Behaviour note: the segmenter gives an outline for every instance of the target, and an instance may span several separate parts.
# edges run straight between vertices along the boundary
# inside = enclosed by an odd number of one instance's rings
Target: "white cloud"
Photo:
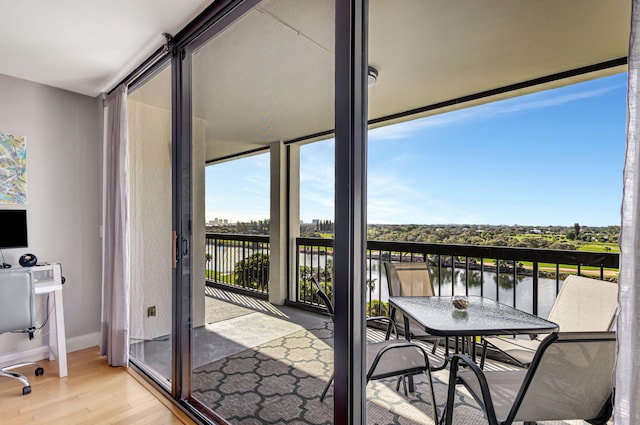
[[[575,93],[563,94],[558,95],[553,92],[542,92],[482,105],[400,123],[377,128],[369,131],[368,136],[369,141],[398,140],[410,137],[427,128],[438,127],[444,127],[464,122],[487,119],[498,115],[516,113],[529,110],[559,106],[571,102],[601,96],[621,87],[619,86],[611,86],[602,88],[583,91]]]
[[[422,224],[426,223],[433,224],[467,223],[471,224],[481,222],[480,218],[472,211],[464,207],[455,206],[441,199],[435,198],[432,192],[419,181],[404,179],[390,171],[384,172],[369,173],[368,196],[368,223],[375,224],[384,224],[405,223]]]
[[[494,115],[506,113],[510,113],[519,112],[527,110],[544,108],[557,106],[579,100],[596,97],[606,94],[617,88],[616,86],[602,88],[545,98],[545,93],[539,93],[498,103],[485,105],[481,107]],[[527,99],[524,101],[521,99]]]

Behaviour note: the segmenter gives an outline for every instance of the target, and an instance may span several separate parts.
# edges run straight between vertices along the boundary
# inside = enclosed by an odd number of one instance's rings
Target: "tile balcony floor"
[[[233,424],[251,425],[268,424],[331,424],[333,415],[333,391],[331,387],[323,403],[319,401],[320,395],[333,370],[332,325],[329,317],[286,306],[275,306],[265,301],[214,288],[206,287],[206,325],[195,329],[192,385],[194,398],[210,408]],[[396,378],[370,382],[367,386],[367,424],[434,424],[428,384],[425,375],[416,376],[416,391],[407,395],[402,390],[396,391]],[[167,379],[170,377],[170,339],[166,337],[132,344],[131,353]],[[469,394],[458,387],[454,415],[454,424],[482,424],[487,422],[482,411]],[[446,400],[448,369],[434,373],[434,388],[439,411],[443,410]],[[489,361],[485,369],[514,369],[510,365]],[[383,338],[383,333],[370,329],[367,337],[373,340]],[[432,365],[441,363],[443,352],[440,348],[432,358]],[[583,421],[538,422],[538,423],[582,425]]]

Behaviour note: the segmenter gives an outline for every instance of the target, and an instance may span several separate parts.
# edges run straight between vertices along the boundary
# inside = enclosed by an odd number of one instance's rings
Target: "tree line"
[[[475,245],[574,250],[587,243],[604,243],[603,250],[607,251],[611,249],[607,244],[617,244],[620,232],[620,226],[616,225],[598,227],[582,225],[576,223],[572,226],[534,226],[512,225],[466,225],[404,224],[400,225],[386,224],[368,224],[367,239],[371,240]],[[269,235],[269,219],[235,223],[223,226],[207,227],[207,232],[264,235]],[[303,237],[330,237],[333,232],[333,222],[326,220],[301,225],[299,234]]]

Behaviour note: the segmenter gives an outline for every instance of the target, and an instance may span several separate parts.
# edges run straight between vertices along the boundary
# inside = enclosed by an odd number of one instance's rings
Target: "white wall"
[[[29,249],[3,250],[7,262],[16,264],[20,255],[29,252],[35,254],[40,262],[61,262],[66,282],[63,289],[65,312],[66,333],[70,350],[88,347],[99,343],[101,300],[101,241],[99,231],[101,219],[101,176],[102,170],[101,153],[101,102],[97,99],[3,75],[0,75],[0,132],[25,135],[27,146],[27,197]],[[43,340],[30,341],[22,335],[4,334],[0,336],[0,353],[36,347]]]
[[[165,107],[156,106],[144,102],[152,95],[170,94],[170,86],[163,87],[156,81],[152,80],[148,91],[143,87],[129,96],[128,103],[130,155],[131,219],[131,312],[130,335],[133,340],[151,339],[171,334],[172,304],[172,249],[171,245],[172,221],[172,192],[171,111]],[[193,192],[193,271],[192,278],[193,312],[193,327],[203,326],[205,318],[205,265],[204,168],[205,164],[204,149],[204,122],[196,119],[193,132],[194,141]],[[156,317],[147,317],[148,306],[156,306],[157,312]],[[170,75],[168,67],[163,73]]]
[[[130,336],[133,341],[140,339],[150,339],[171,334],[172,304],[172,194],[171,114],[170,110],[145,104],[136,100],[136,94],[131,94],[128,101],[128,120],[130,151],[130,178],[131,258],[131,293]],[[154,305],[158,311],[156,316],[148,317],[146,309]],[[170,87],[166,87],[170,96]]]

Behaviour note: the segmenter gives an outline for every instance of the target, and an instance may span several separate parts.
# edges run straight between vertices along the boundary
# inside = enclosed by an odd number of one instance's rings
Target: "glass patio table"
[[[446,347],[445,363],[437,369],[445,368],[448,360],[448,337],[463,337],[467,339],[468,352],[472,351],[472,355],[475,360],[475,344],[471,344],[471,339],[477,336],[500,335],[533,334],[541,334],[550,333],[558,330],[557,324],[491,299],[478,296],[468,296],[469,305],[465,311],[455,310],[452,301],[453,297],[423,296],[408,296],[406,297],[390,297],[391,318],[395,320],[396,310],[404,315],[405,335],[410,335],[409,328],[409,319],[411,319],[431,335],[445,337]],[[456,351],[458,351],[458,339],[456,338]],[[464,338],[462,350],[464,351]]]

